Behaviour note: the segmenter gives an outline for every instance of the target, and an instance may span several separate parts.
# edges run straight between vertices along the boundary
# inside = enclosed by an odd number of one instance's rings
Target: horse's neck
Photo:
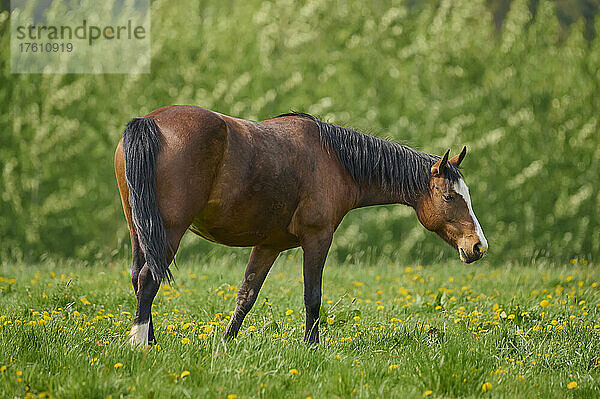
[[[360,186],[361,198],[356,208],[378,205],[393,204],[401,204],[415,207],[416,203],[413,201],[406,200],[404,195],[392,191],[388,189],[384,189],[376,185],[370,185],[361,187]]]

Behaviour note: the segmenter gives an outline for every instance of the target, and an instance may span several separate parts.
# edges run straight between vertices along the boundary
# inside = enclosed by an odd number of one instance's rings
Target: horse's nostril
[[[482,246],[480,242],[479,242],[475,244],[473,248],[473,252],[476,256],[480,256],[481,254],[481,246]]]

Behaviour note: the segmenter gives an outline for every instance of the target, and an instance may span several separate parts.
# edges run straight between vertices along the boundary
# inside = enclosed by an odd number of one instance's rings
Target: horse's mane
[[[317,124],[322,142],[335,151],[339,160],[358,184],[377,184],[383,189],[400,194],[407,200],[414,199],[420,194],[429,191],[430,172],[431,168],[441,157],[424,153],[403,145],[358,132],[351,129],[334,125],[320,120],[309,114],[293,112],[280,115],[277,117],[290,116],[296,116],[310,119]],[[445,172],[446,179],[453,182],[458,180],[462,176],[459,170],[449,162]]]

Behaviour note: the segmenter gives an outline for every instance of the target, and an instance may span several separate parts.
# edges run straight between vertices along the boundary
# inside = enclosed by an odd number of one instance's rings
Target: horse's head
[[[481,258],[488,248],[488,244],[471,205],[469,190],[461,176],[456,170],[466,154],[466,146],[461,153],[448,160],[449,151],[431,167],[430,188],[428,195],[423,195],[415,208],[419,219],[425,228],[436,233],[443,239],[458,250],[460,258],[463,262],[470,263]]]

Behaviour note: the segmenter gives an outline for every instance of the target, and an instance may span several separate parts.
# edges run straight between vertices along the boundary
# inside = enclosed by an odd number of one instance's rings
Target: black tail
[[[158,207],[156,197],[156,161],[160,148],[161,133],[153,118],[134,118],[128,124],[123,134],[123,146],[125,166],[125,175],[129,191],[129,201],[132,212],[132,217],[141,248],[145,255],[145,259],[155,281],[159,283],[165,278],[171,280],[172,276],[167,263],[166,253],[168,245],[165,229]]]

